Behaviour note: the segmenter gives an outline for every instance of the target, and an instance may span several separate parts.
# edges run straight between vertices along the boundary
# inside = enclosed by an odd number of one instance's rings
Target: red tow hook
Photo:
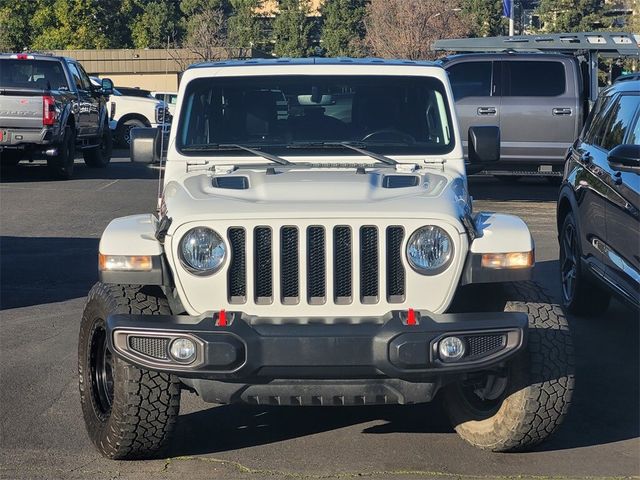
[[[215,325],[220,327],[224,327],[228,326],[227,322],[226,311],[223,309],[219,311],[217,319],[215,323]]]
[[[413,308],[409,308],[407,313],[406,324],[409,325],[413,326],[417,325],[417,320],[416,316],[415,311]]]

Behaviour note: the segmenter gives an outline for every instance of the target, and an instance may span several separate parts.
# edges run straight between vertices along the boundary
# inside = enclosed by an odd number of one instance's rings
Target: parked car
[[[561,181],[566,151],[579,134],[598,94],[598,55],[603,54],[619,58],[640,56],[640,38],[628,33],[606,32],[572,33],[537,36],[497,37],[441,40],[434,44],[435,50],[469,52],[445,57],[440,61],[449,74],[457,111],[463,130],[474,125],[499,125],[501,130],[501,160],[485,171],[505,180],[533,175],[546,177],[555,182]]]
[[[0,54],[0,162],[5,166],[12,166],[23,160],[46,158],[51,174],[60,179],[72,178],[76,150],[82,151],[85,163],[90,167],[106,167],[110,161],[112,144],[111,134],[108,127],[107,98],[112,92],[113,84],[108,78],[93,86],[80,63],[70,58],[31,54]]]
[[[630,79],[616,83],[602,92],[580,136],[569,150],[562,185],[559,196],[557,217],[560,249],[560,263],[563,304],[568,311],[583,314],[597,315],[606,310],[612,293],[635,308],[640,308],[640,79]]]
[[[99,249],[99,282],[90,290],[80,326],[78,366],[82,407],[88,434],[102,455],[117,459],[149,457],[168,444],[178,414],[181,388],[192,390],[209,402],[304,406],[411,404],[432,401],[439,389],[455,430],[472,445],[495,451],[527,449],[547,438],[558,427],[569,407],[573,383],[571,337],[563,314],[531,279],[535,246],[525,222],[512,215],[472,212],[459,128],[445,70],[430,62],[353,59],[279,59],[201,63],[184,71],[177,106],[177,120],[171,129],[159,216],[144,214],[114,219],[103,232]],[[495,162],[499,155],[499,128],[483,126],[469,128],[471,164]],[[133,162],[153,163],[159,155],[160,130],[134,129],[131,149]],[[279,114],[288,98],[297,104],[284,115]]]
[[[177,92],[157,91],[151,93],[152,96],[157,99],[163,101],[168,105],[171,115],[175,117],[175,110],[177,102]]]
[[[168,130],[172,119],[168,106],[165,102],[153,98],[150,94],[141,96],[125,94],[121,91],[122,87],[115,87],[109,103],[110,128],[118,145],[124,147],[129,147],[131,136],[131,129],[139,127],[148,127],[159,128]],[[100,83],[100,78],[92,77],[92,81],[95,85]],[[129,88],[125,91],[137,90]]]
[[[149,90],[138,88],[140,87],[131,87],[117,86],[115,87],[123,96],[131,96],[145,98],[154,98]]]

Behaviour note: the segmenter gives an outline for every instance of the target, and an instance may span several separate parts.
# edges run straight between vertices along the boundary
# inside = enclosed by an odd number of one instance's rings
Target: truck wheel
[[[47,159],[47,165],[52,177],[62,180],[67,180],[72,178],[74,169],[75,153],[75,132],[70,126],[66,126],[64,132],[63,138],[60,144],[57,146],[58,152],[56,156]]]
[[[528,348],[501,369],[471,375],[448,386],[444,392],[444,404],[457,433],[466,441],[479,448],[500,452],[527,450],[546,439],[558,428],[568,411],[574,386],[573,350],[572,341],[567,322],[559,306],[551,304],[548,297],[541,287],[531,281],[505,285],[508,301],[504,304],[503,311],[520,311],[529,315]]]
[[[78,368],[80,397],[86,428],[90,438],[100,452],[110,459],[127,459],[156,457],[167,446],[178,416],[180,400],[180,386],[176,377],[168,374],[143,370],[129,364],[113,355],[107,346],[105,320],[112,313],[171,314],[166,298],[145,287],[96,283],[89,293],[82,317],[79,339],[79,351]]]
[[[134,128],[145,127],[145,123],[138,119],[129,119],[122,124],[117,126],[116,132],[116,136],[121,147],[129,147],[131,140],[131,130]]]
[[[102,135],[100,139],[100,145],[96,148],[94,148],[84,151],[83,156],[86,165],[91,168],[105,168],[110,163],[112,152],[112,136],[109,127],[105,124],[103,127]]]
[[[560,233],[560,268],[562,291],[562,300],[563,306],[568,312],[588,316],[600,315],[606,311],[610,302],[610,295],[601,288],[589,282],[582,271],[582,267],[580,259],[579,237],[574,216],[570,211],[565,218]]]

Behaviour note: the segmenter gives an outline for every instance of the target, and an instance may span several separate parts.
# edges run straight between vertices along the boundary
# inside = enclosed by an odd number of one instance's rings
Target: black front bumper
[[[392,311],[381,317],[357,318],[321,318],[299,319],[255,317],[238,312],[226,312],[227,326],[217,326],[217,313],[199,317],[177,316],[112,315],[107,320],[110,349],[119,357],[142,368],[174,373],[183,378],[217,380],[250,384],[286,379],[397,379],[414,382],[433,380],[444,374],[482,370],[498,365],[524,348],[526,341],[527,315],[522,313],[505,313],[433,314],[426,312],[415,312],[417,321],[415,325],[408,324],[406,311]],[[468,353],[459,361],[450,363],[440,360],[437,350],[438,341],[449,334],[463,338]],[[196,343],[198,352],[195,360],[188,364],[180,363],[172,359],[168,351],[173,339],[187,337]]]

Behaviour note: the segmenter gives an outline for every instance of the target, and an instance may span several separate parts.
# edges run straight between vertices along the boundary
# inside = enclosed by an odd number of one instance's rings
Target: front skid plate
[[[178,316],[110,315],[107,322],[109,346],[119,357],[142,368],[171,372],[183,377],[237,381],[252,383],[273,379],[324,379],[393,378],[414,381],[429,381],[441,374],[482,370],[499,364],[523,349],[526,343],[528,319],[527,314],[512,312],[449,314],[432,314],[425,311],[415,312],[416,325],[407,324],[407,311],[391,311],[381,317],[356,319],[323,318],[303,319],[304,323],[291,323],[292,319],[268,319],[255,317],[238,312],[226,312],[227,326],[217,326],[214,313],[200,317]],[[441,338],[450,335],[462,337],[472,354],[472,345],[490,339],[496,346],[484,354],[466,356],[456,363],[444,363],[438,358],[437,345]],[[191,338],[197,345],[197,358],[189,364],[181,364],[172,360],[167,351],[172,340],[181,337]],[[156,349],[145,354],[131,341],[134,337],[139,345],[140,337],[154,343]]]

